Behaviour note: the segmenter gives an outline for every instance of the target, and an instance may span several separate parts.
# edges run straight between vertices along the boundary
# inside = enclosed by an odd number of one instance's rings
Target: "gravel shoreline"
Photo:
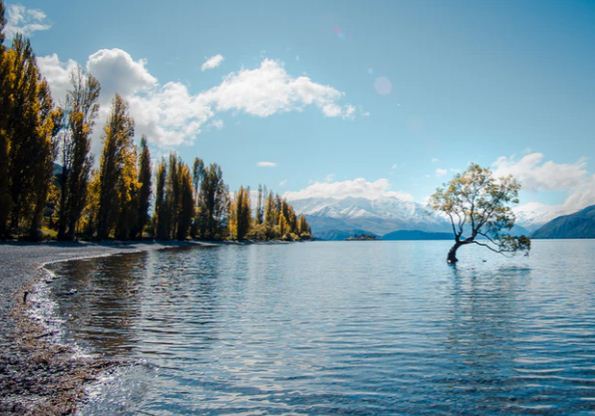
[[[77,356],[71,347],[54,343],[44,324],[34,319],[28,311],[31,306],[31,299],[28,295],[25,303],[25,292],[31,293],[36,282],[47,276],[44,265],[56,262],[124,253],[163,249],[204,244],[195,242],[165,243],[137,242],[127,243],[110,242],[102,243],[15,243],[0,243],[0,294],[0,373],[0,414],[39,414],[50,415],[75,413],[77,404],[84,398],[84,384],[94,380],[103,371],[118,364],[112,361],[94,359]]]

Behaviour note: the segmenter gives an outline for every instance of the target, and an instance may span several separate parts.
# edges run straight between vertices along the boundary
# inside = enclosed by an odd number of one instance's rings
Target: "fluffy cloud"
[[[266,161],[261,161],[257,163],[257,166],[260,167],[269,168],[278,166],[276,162]]]
[[[524,189],[533,191],[546,190],[564,190],[575,186],[583,181],[586,175],[586,162],[582,159],[574,163],[568,164],[561,164],[551,161],[544,161],[544,154],[535,152],[527,154],[518,161],[511,157],[502,156],[493,164],[494,172],[497,176],[512,175],[521,181]]]
[[[197,97],[191,95],[183,84],[176,82],[170,82],[149,92],[140,94],[134,94],[126,97],[130,105],[130,111],[135,120],[136,132],[140,135],[146,135],[148,139],[163,147],[174,146],[187,142],[200,133],[202,126],[214,116],[210,108],[199,103]]]
[[[206,124],[215,128],[223,128],[223,122],[215,117],[219,112],[234,111],[262,117],[267,117],[281,112],[300,111],[307,106],[318,107],[327,117],[346,117],[354,114],[354,107],[349,105],[343,106],[338,103],[344,94],[332,87],[315,83],[307,77],[292,78],[278,61],[266,59],[256,69],[246,69],[227,75],[219,85],[198,94],[191,94],[186,86],[179,82],[160,83],[147,69],[145,60],[134,60],[126,51],[119,49],[102,49],[90,55],[85,65],[86,70],[94,75],[101,83],[101,108],[100,118],[106,118],[109,112],[109,103],[115,93],[119,93],[129,102],[131,113],[135,119],[137,135],[145,134],[149,140],[163,147],[175,146],[190,141],[198,135]],[[48,82],[55,97],[59,100],[63,99],[69,87],[70,72],[76,68],[77,63],[71,60],[62,63],[56,54],[37,58],[41,69]]]
[[[567,196],[564,202],[558,205],[550,205],[534,202],[525,203],[514,209],[520,219],[531,216],[539,219],[539,222],[544,222],[556,216],[572,213],[589,205],[595,204],[595,175],[588,175],[585,159],[580,159],[574,163],[563,164],[552,161],[544,161],[544,155],[536,152],[527,154],[518,160],[512,157],[500,157],[493,164],[494,172],[497,176],[512,175],[519,179],[524,189],[530,191],[559,190],[567,192]]]
[[[582,181],[581,181],[574,186],[565,200],[560,209],[562,215],[571,213],[581,209],[587,206],[595,204],[595,174],[590,176],[585,176]]]
[[[437,168],[435,171],[436,176],[441,177],[446,176],[448,172],[448,170],[443,168]]]
[[[13,38],[18,33],[20,33],[27,37],[37,31],[43,31],[51,28],[51,24],[47,23],[46,20],[47,16],[42,10],[36,9],[31,9],[19,4],[7,5],[7,14],[5,30],[5,34],[8,39]]]
[[[216,55],[209,58],[202,64],[201,69],[203,71],[213,69],[217,67],[223,62],[224,58],[220,53]]]
[[[47,56],[37,57],[37,62],[41,72],[45,77],[47,79],[51,89],[54,100],[60,103],[64,103],[66,95],[71,86],[71,73],[77,69],[78,65],[74,60],[69,60],[65,62],[61,62],[57,54],[52,54]]]
[[[246,69],[227,75],[221,84],[201,94],[201,99],[213,106],[218,111],[227,111],[232,110],[241,111],[255,116],[266,117],[280,112],[301,111],[304,107],[312,105],[318,107],[327,117],[351,116],[354,112],[353,106],[342,106],[337,103],[344,94],[330,86],[316,83],[306,76],[294,78],[287,73],[280,62],[265,58],[257,69]]]
[[[368,181],[363,178],[355,178],[357,179],[332,182],[316,182],[299,191],[285,193],[284,196],[290,200],[296,200],[310,198],[330,198],[341,199],[349,197],[360,197],[370,199],[377,199],[383,197],[395,197],[407,201],[413,201],[413,196],[407,193],[390,190],[390,183],[388,179],[382,178],[375,181]]]
[[[101,49],[89,56],[86,66],[87,71],[91,73],[100,81],[102,90],[102,95],[110,97],[117,93],[125,97],[138,92],[149,90],[157,84],[157,79],[151,75],[145,67],[147,61],[143,60],[134,61],[130,55],[125,51],[117,48],[112,49]]]

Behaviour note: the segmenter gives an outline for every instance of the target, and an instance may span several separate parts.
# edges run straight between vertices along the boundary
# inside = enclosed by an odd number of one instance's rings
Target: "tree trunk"
[[[456,257],[456,253],[458,249],[462,244],[461,243],[457,241],[451,248],[448,253],[447,259],[447,263],[452,264],[457,264],[455,263],[459,261]]]

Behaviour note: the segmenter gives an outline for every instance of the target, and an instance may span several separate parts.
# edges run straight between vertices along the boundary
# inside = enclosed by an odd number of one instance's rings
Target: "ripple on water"
[[[62,317],[63,336],[88,351],[107,354],[135,363],[118,369],[94,388],[83,414],[362,414],[595,414],[595,275],[594,240],[561,242],[536,240],[531,256],[507,259],[472,249],[463,251],[458,269],[447,267],[442,260],[449,242],[394,242],[315,243],[284,245],[228,246],[130,254],[54,265],[55,278],[49,294],[54,306],[54,316]],[[63,294],[76,288],[76,295]]]

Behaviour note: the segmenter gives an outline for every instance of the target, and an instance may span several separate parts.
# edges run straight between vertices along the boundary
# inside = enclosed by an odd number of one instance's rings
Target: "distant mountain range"
[[[297,212],[306,216],[316,238],[326,240],[342,240],[363,235],[373,235],[380,239],[392,240],[415,239],[427,240],[432,239],[452,239],[451,226],[446,219],[433,212],[426,206],[416,202],[403,200],[395,196],[387,196],[382,198],[370,199],[362,197],[330,198],[313,198],[297,199],[290,201]],[[518,223],[512,230],[513,234],[522,235],[529,235],[536,229],[534,236],[542,236],[548,230],[544,224],[550,218],[537,207],[530,204],[517,212]],[[577,225],[577,231],[569,235],[590,235]],[[563,237],[535,237],[539,238],[565,238]],[[563,227],[567,227],[569,223],[565,222]],[[558,235],[566,235],[558,231]]]
[[[365,234],[371,234],[381,237],[395,230],[416,230],[434,232],[438,231],[449,232],[450,224],[443,218],[437,215],[421,204],[415,202],[402,200],[396,197],[385,197],[374,199],[369,199],[361,197],[348,197],[343,199],[327,198],[312,198],[292,200],[291,202],[296,211],[306,216],[316,238],[334,240]]]
[[[548,222],[535,231],[532,236],[534,238],[555,239],[553,238],[595,238],[595,205],[591,205],[573,214],[567,215],[559,216]]]
[[[427,232],[416,230],[399,230],[389,233],[385,234],[382,238],[384,240],[445,240],[452,240],[453,236],[452,232],[448,233],[444,232]]]

